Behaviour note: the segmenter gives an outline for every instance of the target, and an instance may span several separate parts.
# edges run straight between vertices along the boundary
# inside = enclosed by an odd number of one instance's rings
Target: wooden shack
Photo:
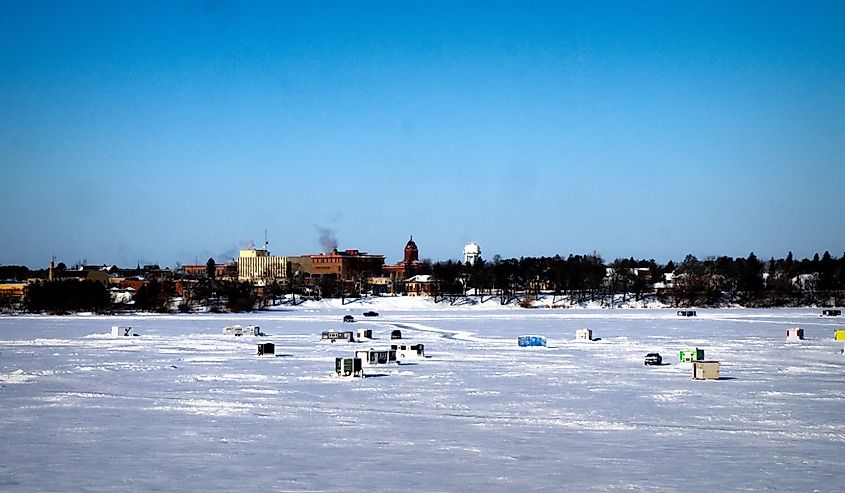
[[[114,337],[132,337],[134,334],[133,328],[124,326],[111,326],[111,335]]]
[[[699,361],[704,359],[704,349],[694,348],[692,349],[683,349],[679,351],[679,362],[690,362]]]
[[[268,342],[266,343],[259,343],[257,346],[257,352],[258,356],[264,356],[275,355],[275,344]]]
[[[401,330],[396,329],[391,332],[391,339],[402,339],[402,335]]]
[[[708,360],[710,361],[701,360],[703,361],[693,361],[693,374],[692,378],[696,380],[718,380],[720,377],[720,365],[719,361]]]
[[[804,338],[804,333],[803,329],[799,328],[788,328],[786,331],[786,340],[791,342],[803,340]]]
[[[344,357],[337,357],[335,363],[335,374],[339,377],[359,377],[363,378],[364,374],[362,361],[360,358]]]
[[[338,342],[355,342],[354,335],[352,331],[324,331],[321,335],[321,341],[333,343]]]

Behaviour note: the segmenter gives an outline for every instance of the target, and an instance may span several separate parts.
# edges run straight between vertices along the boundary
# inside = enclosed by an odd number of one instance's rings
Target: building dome
[[[404,256],[403,261],[406,263],[417,262],[419,259],[418,250],[417,246],[413,240],[413,237],[411,236],[404,249]]]

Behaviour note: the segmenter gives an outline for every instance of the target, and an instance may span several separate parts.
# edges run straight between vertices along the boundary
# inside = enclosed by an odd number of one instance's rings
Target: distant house
[[[89,280],[99,282],[103,284],[107,284],[109,280],[109,275],[107,269],[100,266],[83,266],[77,269],[63,270],[54,270],[52,274],[54,280],[63,280],[72,279],[81,281],[84,280]]]
[[[20,282],[0,283],[0,306],[16,305],[22,303],[25,296],[27,284]]]
[[[792,278],[792,284],[797,287],[801,289],[813,289],[815,285],[819,278],[819,273],[811,273],[809,274],[801,274]]]
[[[432,296],[436,294],[439,283],[430,275],[417,275],[405,280],[405,293],[409,296]]]

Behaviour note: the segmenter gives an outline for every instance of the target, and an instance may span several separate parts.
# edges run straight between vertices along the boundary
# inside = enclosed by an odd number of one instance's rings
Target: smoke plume
[[[331,229],[325,228],[319,226],[315,226],[319,233],[319,242],[325,253],[329,253],[333,250],[337,248],[338,242],[335,236],[335,232]]]

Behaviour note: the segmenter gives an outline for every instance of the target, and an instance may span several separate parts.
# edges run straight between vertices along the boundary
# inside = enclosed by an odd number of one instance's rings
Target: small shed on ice
[[[375,349],[371,348],[366,350],[361,350],[355,351],[355,358],[359,358],[366,365],[377,365],[388,364],[397,362],[397,354],[396,350],[390,349]]]
[[[424,344],[392,344],[390,349],[396,351],[397,360],[402,361],[410,359],[425,359],[424,350]]]
[[[259,326],[253,326],[249,325],[247,326],[235,325],[228,327],[224,327],[223,332],[224,335],[244,336],[244,335],[251,336],[258,336],[262,335]]]
[[[838,329],[834,331],[834,339],[837,341],[845,341],[845,329]]]
[[[396,329],[391,332],[391,339],[402,339],[402,335],[401,330]]]
[[[803,329],[799,328],[788,328],[786,331],[786,341],[799,341],[804,339],[804,333]]]
[[[270,355],[275,355],[275,344],[268,342],[266,343],[259,343],[257,347],[257,353],[259,356]]]
[[[719,361],[711,361],[713,360],[705,361],[693,361],[693,374],[692,378],[696,380],[718,380],[720,377],[720,365]]]
[[[360,339],[372,339],[372,329],[358,329],[357,332],[357,338]]]
[[[576,340],[583,341],[592,341],[593,339],[592,330],[588,329],[580,329],[576,331]]]
[[[337,342],[355,342],[353,332],[349,331],[324,331],[321,335],[321,341],[327,341],[332,343]]]
[[[837,309],[826,309],[822,311],[822,316],[841,316],[841,310]]]
[[[695,348],[693,349],[684,349],[680,350],[679,355],[679,362],[692,362],[702,360],[704,359],[704,349]]]
[[[544,347],[547,345],[547,341],[545,337],[533,335],[518,336],[518,346],[523,347]]]
[[[681,310],[677,311],[677,316],[686,317],[693,317],[697,316],[696,311],[694,310]]]
[[[132,337],[134,334],[132,327],[118,326],[112,326],[111,331],[111,335],[114,337]]]
[[[335,372],[338,377],[364,377],[362,361],[360,358],[344,357],[337,357],[335,363]]]

